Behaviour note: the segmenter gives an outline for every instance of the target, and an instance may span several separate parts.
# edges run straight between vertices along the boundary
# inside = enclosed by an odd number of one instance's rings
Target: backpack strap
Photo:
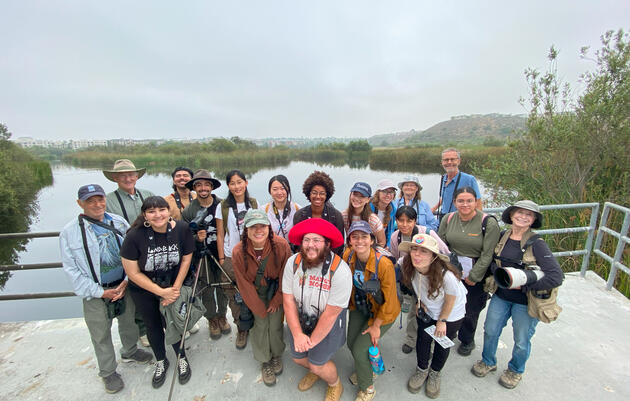
[[[343,259],[339,256],[337,254],[333,253],[333,259],[328,270],[330,273],[330,279],[332,280],[333,275]],[[299,252],[294,260],[293,267],[293,273],[295,274],[299,267],[302,261],[302,256]]]
[[[229,210],[230,208],[228,204],[227,205],[227,200],[222,200],[221,203],[222,211],[221,209],[222,214],[223,224],[224,234],[227,234],[227,223]]]
[[[295,258],[294,260],[293,267],[293,273],[295,274],[300,265],[302,260],[302,256],[301,253],[298,253]]]

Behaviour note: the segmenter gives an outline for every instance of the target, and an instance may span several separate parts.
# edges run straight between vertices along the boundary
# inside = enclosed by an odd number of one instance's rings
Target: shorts
[[[306,352],[299,352],[295,351],[293,340],[291,333],[288,337],[292,358],[299,359],[308,358],[309,363],[319,366],[323,365],[330,360],[337,351],[345,344],[346,340],[347,310],[345,307],[340,313],[331,330],[322,341],[313,348]]]

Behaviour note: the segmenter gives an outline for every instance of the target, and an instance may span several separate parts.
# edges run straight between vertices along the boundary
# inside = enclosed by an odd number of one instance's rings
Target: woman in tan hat
[[[414,291],[418,297],[417,312],[416,316],[418,325],[417,342],[416,346],[417,364],[416,370],[407,383],[410,392],[415,393],[419,392],[423,384],[427,381],[425,392],[428,397],[435,398],[440,394],[440,373],[445,364],[448,357],[450,348],[444,348],[436,343],[431,360],[431,345],[434,340],[424,329],[435,325],[435,337],[441,337],[446,336],[452,340],[455,336],[462,323],[466,310],[466,290],[460,279],[460,272],[448,262],[449,257],[440,253],[437,241],[428,234],[417,234],[409,241],[405,241],[400,244],[400,249],[408,254],[403,258],[402,269],[402,283],[409,287],[413,286]]]

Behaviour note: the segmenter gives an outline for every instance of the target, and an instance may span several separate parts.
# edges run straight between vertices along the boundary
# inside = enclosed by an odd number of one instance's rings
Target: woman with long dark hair
[[[224,246],[224,260],[220,260],[222,267],[225,272],[234,283],[235,276],[232,264],[232,249],[240,242],[244,227],[244,220],[247,210],[259,208],[256,199],[250,196],[247,187],[248,183],[244,173],[239,170],[232,170],[226,174],[226,180],[229,190],[227,198],[221,202],[216,211],[216,219],[222,221],[217,223],[223,226],[225,235]],[[236,293],[236,289],[234,285],[228,285],[223,287],[223,291],[228,300],[229,306],[235,323],[238,327],[240,312],[240,307],[235,298]],[[248,331],[238,330],[235,345],[237,349],[244,349],[247,344]]]
[[[147,328],[147,336],[156,359],[155,370],[152,381],[153,388],[158,388],[164,383],[169,365],[165,347],[165,320],[160,310],[160,305],[166,306],[176,301],[180,295],[180,290],[188,273],[195,245],[191,231],[185,222],[173,220],[170,216],[168,203],[162,197],[152,196],[145,199],[141,208],[141,213],[133,223],[125,238],[120,251],[123,266],[130,282],[130,292],[137,309],[140,313]],[[171,344],[175,353],[180,355],[178,367],[180,384],[185,384],[190,379],[191,371],[184,349],[179,348],[180,339]]]
[[[283,340],[284,315],[282,304],[283,300],[281,291],[282,277],[285,265],[292,253],[285,239],[271,231],[269,218],[262,210],[254,209],[249,209],[244,220],[244,229],[241,243],[237,244],[233,250],[233,264],[239,291],[245,304],[253,314],[254,319],[250,341],[255,359],[262,364],[262,378],[265,385],[270,386],[276,384],[276,376],[283,372],[282,355],[286,346]]]
[[[353,222],[361,220],[366,222],[370,225],[372,232],[375,237],[377,246],[385,247],[386,243],[385,233],[383,225],[377,214],[373,213],[371,209],[368,205],[371,195],[371,187],[366,182],[356,182],[350,191],[348,207],[342,213],[345,229],[347,231]]]
[[[455,252],[463,269],[462,278],[467,291],[466,315],[458,334],[460,345],[456,351],[463,356],[469,356],[475,347],[474,337],[480,312],[486,307],[488,295],[484,290],[484,279],[490,275],[489,268],[493,258],[494,249],[499,239],[500,234],[498,224],[495,218],[475,209],[477,200],[476,191],[471,187],[465,186],[455,191],[453,198],[457,211],[448,214],[443,217],[438,232],[439,236],[448,246],[451,252]]]
[[[266,212],[271,225],[271,230],[277,235],[288,241],[288,235],[289,231],[293,225],[293,221],[295,214],[300,208],[298,204],[292,201],[291,188],[287,177],[283,175],[275,175],[269,180],[268,187],[268,191],[272,198],[272,200],[260,208]]]
[[[416,306],[416,317],[418,325],[416,349],[417,365],[415,372],[408,381],[408,388],[411,393],[418,393],[426,380],[425,392],[428,397],[435,398],[439,395],[441,383],[440,373],[445,364],[448,357],[450,348],[444,348],[436,343],[431,357],[431,346],[434,340],[424,329],[435,325],[434,336],[439,338],[446,336],[452,340],[455,336],[462,323],[465,313],[466,291],[460,279],[460,272],[449,263],[449,257],[440,253],[437,241],[428,234],[417,234],[409,241],[404,241],[400,246],[401,250],[408,253],[403,259],[402,266],[402,283],[408,287],[413,286],[415,292],[418,296],[418,302]]]

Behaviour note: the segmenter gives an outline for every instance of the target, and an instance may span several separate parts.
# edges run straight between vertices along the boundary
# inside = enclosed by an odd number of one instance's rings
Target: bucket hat
[[[246,212],[243,222],[246,228],[249,228],[257,224],[270,225],[270,222],[268,218],[267,214],[260,210],[251,208]]]
[[[516,202],[512,205],[505,209],[502,214],[502,221],[507,224],[512,224],[511,214],[515,209],[519,208],[531,211],[535,213],[535,219],[530,228],[539,228],[542,226],[543,218],[538,205],[534,202],[530,200],[521,200]]]
[[[392,180],[388,179],[384,179],[380,181],[379,181],[377,185],[377,190],[382,191],[388,189],[392,189],[396,190],[398,189]]]
[[[341,246],[345,243],[342,235],[339,231],[332,223],[320,218],[310,218],[299,223],[293,226],[289,232],[289,241],[295,245],[301,245],[304,235],[311,233],[314,233],[323,236],[331,241],[331,248],[336,248]]]
[[[117,173],[132,172],[138,172],[138,178],[140,178],[146,173],[146,168],[141,168],[139,169],[135,167],[134,163],[127,159],[120,159],[116,160],[111,170],[103,170],[103,173],[107,179],[111,181],[116,182],[114,178]]]
[[[420,185],[419,180],[417,176],[405,176],[402,181],[401,180],[398,184],[399,189],[403,190],[402,189],[403,185],[408,182],[411,182],[417,185],[418,187],[418,191],[421,191],[423,188],[421,184]]]
[[[199,169],[195,171],[192,179],[186,183],[186,187],[193,191],[194,183],[199,180],[209,180],[212,184],[213,190],[218,188],[222,185],[220,181],[212,177],[209,171],[204,169]]]
[[[399,251],[409,253],[412,246],[419,246],[424,248],[430,251],[436,255],[445,262],[449,262],[449,256],[440,253],[437,241],[434,238],[427,234],[417,234],[409,241],[402,241],[399,246]]]

